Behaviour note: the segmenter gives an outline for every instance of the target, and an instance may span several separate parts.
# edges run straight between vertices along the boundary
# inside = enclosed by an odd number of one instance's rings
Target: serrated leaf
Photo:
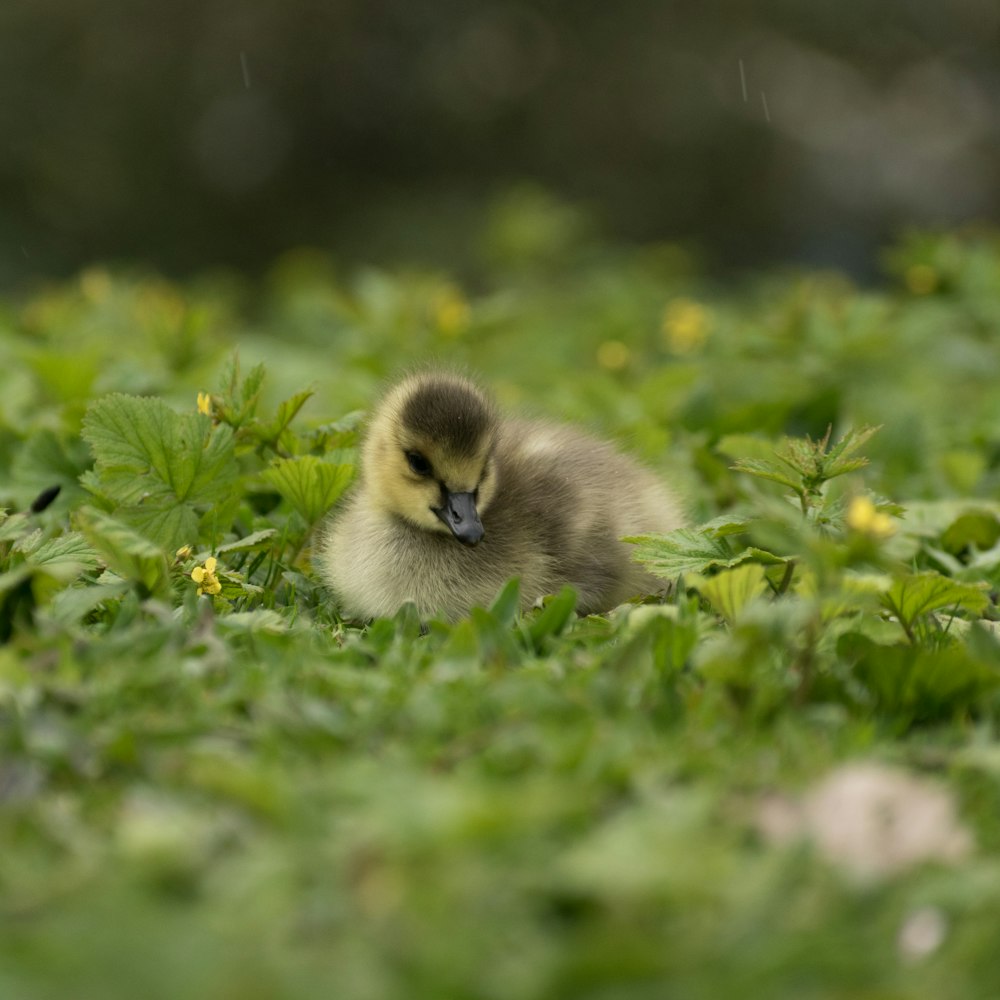
[[[115,514],[121,521],[137,531],[147,538],[159,544],[168,551],[176,551],[181,545],[188,544],[199,536],[199,519],[189,505],[161,501],[157,503],[146,503],[133,506],[127,506],[116,509]]]
[[[310,389],[301,391],[281,402],[278,406],[274,418],[261,426],[260,435],[265,440],[277,440],[290,424],[307,401],[314,395],[314,391]]]
[[[12,515],[4,514],[0,519],[0,542],[11,541],[19,538],[30,530],[30,522],[27,514],[21,513],[16,513]]]
[[[238,355],[235,355],[227,366],[221,389],[222,395],[220,410],[224,420],[233,426],[240,427],[255,416],[261,390],[266,374],[263,364],[255,365],[245,379],[241,379],[241,367]]]
[[[868,464],[868,459],[861,457],[850,458],[879,428],[866,426],[846,433],[836,444],[828,447],[828,435],[817,442],[807,438],[786,438],[773,454],[776,460],[757,458],[739,458],[732,469],[780,483],[797,492],[804,490],[815,491],[826,481],[861,468]]]
[[[26,531],[12,544],[12,550],[23,554],[29,557],[42,543],[43,539],[43,535],[40,528],[35,528],[32,530]]]
[[[789,559],[750,545],[735,554],[724,539],[726,534],[706,533],[705,527],[697,529],[680,529],[661,535],[630,536],[624,540],[637,545],[632,557],[655,575],[670,581],[685,573],[703,573],[712,569],[729,568],[751,561],[772,565],[784,563]]]
[[[345,464],[331,464],[315,456],[300,456],[298,457],[278,460],[263,474],[263,478],[277,489],[284,499],[311,525],[323,517],[350,484],[355,467]]]
[[[823,473],[825,478],[830,479],[861,468],[868,464],[868,459],[862,457],[848,458],[869,441],[872,436],[878,432],[880,426],[865,425],[859,428],[849,430],[829,450],[825,457]]]
[[[697,529],[682,528],[662,535],[648,535],[631,537],[624,539],[637,545],[632,557],[657,576],[667,580],[673,580],[684,573],[703,572],[709,568],[728,565],[733,553],[726,543]]]
[[[80,531],[98,555],[114,573],[127,580],[143,585],[150,593],[165,596],[169,594],[169,577],[166,553],[159,547],[124,523],[91,508],[83,508],[76,513],[76,521]]]
[[[746,531],[751,521],[751,515],[742,516],[730,510],[729,513],[717,517],[707,522],[700,524],[697,530],[704,533],[709,534],[717,538],[723,538],[731,535],[740,534]]]
[[[898,616],[908,632],[919,617],[937,610],[959,608],[974,614],[983,610],[988,603],[989,598],[982,588],[972,585],[958,582],[935,572],[931,571],[904,576],[896,579],[882,598],[883,606]]]
[[[99,473],[141,478],[157,495],[167,489],[177,500],[207,503],[226,494],[236,471],[228,467],[232,456],[232,436],[229,428],[213,426],[209,417],[196,413],[177,414],[160,399],[113,394],[93,402],[84,418],[83,435],[93,450]]]
[[[269,528],[255,532],[235,541],[218,546],[215,551],[218,555],[230,553],[254,551],[267,547],[267,543],[276,535],[276,529]]]
[[[114,582],[65,588],[54,596],[46,611],[46,617],[59,624],[70,625],[76,622],[106,601],[120,598],[128,589],[130,585],[127,580],[115,580]]]
[[[709,578],[702,578],[690,581],[695,588],[711,605],[714,611],[732,625],[747,604],[767,591],[768,587],[763,567],[756,563],[748,563],[732,569],[725,570]]]
[[[231,429],[213,425],[209,417],[197,413],[177,414],[160,399],[112,394],[93,403],[84,418],[83,434],[94,452],[96,464],[92,480],[96,479],[100,492],[115,504],[115,514],[153,541],[171,550],[198,537],[198,508],[207,508],[229,497],[236,473]]]
[[[93,548],[85,538],[77,532],[69,532],[41,544],[31,555],[28,560],[30,565],[62,580],[71,580],[84,570],[95,569],[100,563]]]
[[[734,471],[741,472],[773,481],[797,491],[801,488],[801,482],[788,472],[785,467],[769,460],[753,459],[741,459],[731,467]]]

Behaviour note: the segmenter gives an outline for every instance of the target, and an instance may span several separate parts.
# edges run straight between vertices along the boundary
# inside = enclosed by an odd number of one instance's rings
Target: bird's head
[[[451,373],[425,373],[409,376],[389,391],[375,412],[363,449],[362,470],[366,491],[372,504],[428,531],[449,533],[465,545],[475,545],[485,536],[481,518],[495,495],[498,477],[493,451],[498,429],[498,418],[492,402],[476,384]]]

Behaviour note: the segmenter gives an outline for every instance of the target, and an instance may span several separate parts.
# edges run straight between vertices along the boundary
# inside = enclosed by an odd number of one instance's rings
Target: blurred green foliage
[[[623,248],[599,243],[564,206],[533,195],[508,201],[482,238],[492,269],[476,286],[436,271],[341,271],[315,250],[286,254],[257,285],[219,274],[184,283],[96,268],[0,310],[0,674],[0,994],[15,997],[520,997],[803,996],[994,997],[1000,990],[995,950],[1000,883],[998,793],[1000,521],[1000,346],[1000,238],[990,233],[914,234],[890,250],[886,286],[863,290],[835,273],[766,273],[738,287],[718,288],[678,246]],[[636,555],[676,585],[672,599],[577,619],[571,589],[520,618],[515,583],[457,625],[418,622],[410,609],[363,627],[343,621],[310,567],[311,540],[328,507],[350,486],[364,413],[380,383],[407,365],[432,359],[484,374],[504,406],[583,422],[643,457],[686,497],[692,527],[637,542]],[[807,842],[774,843],[755,818],[772,797],[805,794],[832,768],[860,757],[933,774],[954,799],[977,851],[859,883]],[[913,921],[930,910],[943,930],[928,946],[908,944]]]

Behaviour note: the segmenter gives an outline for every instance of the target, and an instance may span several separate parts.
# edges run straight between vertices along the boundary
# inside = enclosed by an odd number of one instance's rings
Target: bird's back
[[[567,426],[511,420],[504,426],[498,449],[501,488],[494,502],[497,533],[521,539],[525,548],[544,552],[552,583],[542,591],[547,593],[567,581],[578,589],[581,612],[604,611],[630,596],[662,587],[631,560],[631,547],[620,540],[625,536],[673,530],[684,522],[678,501],[654,474],[607,444]]]

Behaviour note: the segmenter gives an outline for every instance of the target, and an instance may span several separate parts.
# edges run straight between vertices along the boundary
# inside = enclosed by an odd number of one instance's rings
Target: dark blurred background
[[[94,260],[147,263],[179,276],[221,263],[255,271],[292,246],[319,246],[346,260],[437,263],[465,272],[477,268],[477,235],[504,198],[549,197],[583,206],[594,227],[611,239],[680,241],[701,246],[715,267],[758,266],[776,259],[842,267],[863,277],[877,262],[877,247],[901,228],[994,219],[1000,199],[1000,5],[994,0],[852,0],[747,4],[743,0],[507,3],[494,0],[155,0],[5,0],[0,8],[0,280],[7,288],[35,274],[64,274]]]

